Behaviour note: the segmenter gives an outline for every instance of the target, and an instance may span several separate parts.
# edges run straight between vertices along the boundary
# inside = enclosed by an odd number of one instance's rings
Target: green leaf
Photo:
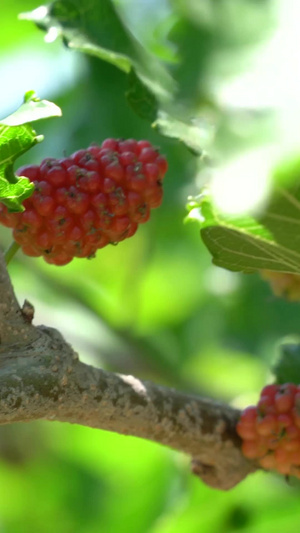
[[[34,186],[27,177],[18,177],[14,175],[13,166],[16,159],[35,145],[43,140],[43,136],[38,136],[29,123],[44,118],[61,115],[60,109],[55,105],[50,102],[38,99],[33,91],[25,93],[24,102],[17,111],[4,119],[0,121],[0,200],[11,212],[19,212],[24,210],[22,202],[33,193]]]
[[[40,100],[36,95],[34,91],[28,91],[25,95],[24,99],[24,103],[20,106],[18,110],[4,119],[1,120],[0,123],[8,126],[15,126],[32,122],[42,119],[53,117],[57,117],[62,115],[61,109],[53,103],[46,100]]]
[[[221,213],[214,205],[212,198],[207,193],[192,201],[189,206],[190,212],[188,219],[195,219],[200,223],[202,239],[212,255],[214,264],[233,271],[242,271],[247,273],[263,269],[300,274],[300,241],[299,236],[300,214],[300,186],[296,184],[289,189],[277,188],[264,212],[258,217],[243,215],[238,216]]]
[[[162,135],[180,140],[194,153],[198,155],[202,153],[201,143],[204,129],[186,118],[186,112],[184,120],[179,116],[176,107],[171,105],[175,89],[175,84],[163,64],[145,49],[125,25],[111,0],[84,0],[57,0],[46,6],[42,6],[30,12],[21,14],[19,18],[33,21],[42,29],[47,32],[46,40],[51,41],[60,36],[68,47],[99,58],[114,65],[128,75],[128,90],[126,94],[129,103],[135,112],[141,117],[151,122],[154,128]]]
[[[15,159],[35,145],[40,139],[36,134],[29,124],[14,126],[7,126],[0,123],[0,201],[7,206],[10,211],[23,211],[22,202],[32,194],[34,186],[28,178],[15,176],[13,170],[13,166]]]
[[[182,119],[178,111],[175,106],[169,104],[164,107],[168,107],[168,112],[161,108],[159,98],[156,96],[157,90],[151,90],[147,84],[137,75],[133,68],[128,75],[129,89],[126,94],[128,102],[136,113],[141,117],[151,122],[153,128],[157,130],[163,136],[178,140],[184,144],[195,155],[199,156],[203,154],[203,146],[207,145],[210,129],[207,124],[196,125],[187,120]]]
[[[278,362],[275,366],[273,370],[276,380],[277,384],[289,383],[300,384],[300,344],[286,344],[281,347],[281,354]]]
[[[42,6],[30,12],[21,14],[19,18],[33,21],[42,29],[48,32],[50,37],[61,36],[68,47],[97,57],[113,64],[128,74],[132,68],[136,68],[151,84],[153,79],[153,72],[157,73],[154,79],[160,78],[160,91],[165,92],[170,90],[172,85],[171,78],[160,63],[152,55],[148,53],[129,31],[116,10],[111,0],[103,0],[97,2],[93,0],[57,0],[46,6]]]
[[[152,91],[145,85],[137,75],[134,69],[131,69],[128,76],[129,88],[126,94],[128,102],[134,110],[140,117],[153,122],[156,118],[158,110],[158,101],[156,97]]]
[[[187,146],[187,147],[193,154],[198,156],[203,155],[203,148],[207,143],[209,128],[204,124],[200,126],[194,124],[189,121],[178,118],[173,114],[162,111],[159,111],[157,118],[153,125],[153,127],[163,135],[178,140]]]

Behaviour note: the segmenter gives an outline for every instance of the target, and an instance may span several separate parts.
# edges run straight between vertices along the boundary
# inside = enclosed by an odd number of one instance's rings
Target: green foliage
[[[27,177],[16,177],[13,171],[13,167],[15,160],[39,142],[43,140],[43,136],[38,136],[29,123],[35,121],[42,119],[61,115],[60,109],[55,105],[50,102],[42,101],[36,97],[34,91],[29,91],[24,98],[24,102],[16,112],[1,120],[0,125],[0,196],[1,202],[7,206],[11,212],[23,211],[22,202],[32,194],[34,187]]]
[[[145,84],[143,84],[137,75],[134,69],[131,69],[128,75],[129,88],[126,94],[128,101],[132,108],[140,117],[153,122],[157,116],[158,106],[158,102],[156,97]]]
[[[280,384],[287,383],[294,383],[298,385],[300,382],[300,344],[283,344],[281,348],[281,352],[280,357],[274,369],[274,374],[276,378],[276,382]]]
[[[56,9],[39,21],[52,40],[57,30],[69,48],[65,52],[60,43],[46,44],[33,24],[16,21],[16,7],[22,12],[35,9],[39,2],[20,0],[2,4],[3,30],[1,37],[1,65],[8,61],[17,78],[4,81],[14,87],[22,80],[11,51],[21,51],[32,43],[32,59],[38,50],[49,74],[41,93],[64,109],[59,122],[44,120],[41,131],[47,139],[22,155],[19,164],[36,163],[49,156],[59,158],[107,137],[148,138],[168,156],[169,170],[165,182],[165,199],[160,209],[154,211],[148,224],[140,228],[135,237],[115,247],[105,247],[92,262],[79,259],[60,269],[18,253],[9,268],[19,300],[26,298],[36,307],[36,321],[58,328],[86,362],[114,371],[157,381],[187,391],[216,397],[242,408],[257,401],[258,392],[268,380],[278,344],[290,333],[300,336],[299,305],[276,298],[258,275],[244,276],[211,265],[211,256],[199,239],[196,223],[183,225],[187,195],[197,195],[206,179],[201,158],[193,157],[177,139],[198,155],[206,151],[221,161],[233,158],[243,150],[270,141],[270,110],[232,107],[221,99],[219,91],[248,66],[247,53],[271,31],[274,1],[184,0],[142,2],[135,0],[54,3]],[[3,488],[0,509],[0,523],[5,532],[95,532],[168,533],[216,533],[297,531],[299,520],[299,484],[259,472],[228,493],[214,491],[189,474],[188,458],[151,443],[82,427],[46,422],[2,427],[0,434],[0,481]],[[201,206],[209,225],[202,221],[205,236],[217,229],[228,246],[237,235],[242,246],[258,243],[276,250],[276,262],[280,261],[279,229],[258,218],[223,214],[211,194]],[[54,89],[50,83],[57,78],[57,61],[63,59],[68,70],[71,50],[82,50],[89,53],[73,54],[76,70],[70,83]],[[287,189],[293,182],[290,166],[284,163],[274,183]],[[296,209],[284,204],[283,209],[293,214],[291,241],[285,242],[290,258],[298,219]],[[281,380],[291,380],[295,359],[288,354],[282,360],[291,374],[281,372]],[[1,246],[6,247],[12,238],[10,230],[0,227]],[[215,131],[212,149],[206,146],[209,123]],[[236,266],[236,256],[229,250],[228,267]],[[158,56],[148,61],[151,46]],[[132,35],[138,34],[141,46]],[[48,60],[52,53],[56,62]]]
[[[42,6],[30,13],[23,13],[19,18],[33,21],[42,29],[55,31],[63,37],[65,44],[71,48],[85,52],[110,62],[125,72],[129,72],[132,64],[139,61],[138,44],[129,33],[117,14],[112,2],[108,0],[97,2],[90,0],[84,4],[78,0],[57,0],[47,7]]]
[[[36,138],[29,126],[20,126],[17,131],[12,132],[12,128],[4,126],[0,126],[0,200],[8,207],[10,211],[23,211],[22,202],[32,194],[34,188],[27,178],[23,177],[16,177],[13,173],[13,163],[16,157],[36,144]]]
[[[159,94],[166,95],[171,86],[171,80],[163,68],[140,44],[129,31],[116,10],[111,0],[104,0],[100,2],[89,0],[83,4],[80,0],[56,0],[47,7],[43,6],[30,13],[25,13],[20,16],[21,19],[32,20],[43,30],[54,32],[61,36],[68,47],[86,53],[113,64],[124,72],[129,73],[133,67],[151,88]]]
[[[214,264],[227,269],[235,271],[251,272],[264,269],[294,273],[300,274],[300,244],[297,237],[300,220],[300,207],[299,198],[300,184],[297,180],[294,187],[289,189],[283,188],[277,190],[262,213],[256,216],[238,215],[232,215],[223,213],[214,206],[213,199],[205,194],[199,198],[191,201],[189,218],[199,221],[202,238],[212,255]]]
[[[62,113],[59,107],[53,103],[48,101],[39,99],[36,95],[34,91],[28,91],[24,97],[24,103],[15,112],[4,119],[1,120],[0,124],[8,126],[16,126],[48,118],[55,117],[55,116],[60,117]]]
[[[120,17],[111,0],[104,0],[97,2],[90,0],[83,5],[80,0],[57,0],[47,7],[43,6],[29,13],[23,13],[20,18],[33,21],[42,29],[49,32],[49,36],[53,35],[61,36],[68,47],[111,63],[118,68],[128,74],[128,89],[126,93],[130,105],[139,116],[150,121],[153,125],[162,135],[180,140],[189,148],[197,154],[202,154],[201,137],[201,131],[190,120],[181,118],[176,104],[173,100],[175,88],[172,78],[163,65],[136,40]]]

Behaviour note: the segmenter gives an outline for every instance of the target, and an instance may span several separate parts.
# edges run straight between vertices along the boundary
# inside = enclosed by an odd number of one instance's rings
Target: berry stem
[[[11,260],[17,252],[19,250],[20,246],[17,242],[13,241],[7,249],[4,254],[6,265],[8,265]]]

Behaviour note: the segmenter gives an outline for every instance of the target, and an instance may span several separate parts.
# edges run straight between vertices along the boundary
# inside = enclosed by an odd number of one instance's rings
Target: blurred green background
[[[283,337],[300,334],[299,304],[277,300],[258,275],[242,275],[215,268],[200,238],[197,224],[184,224],[187,196],[197,193],[207,174],[202,163],[180,143],[161,137],[131,111],[124,96],[127,86],[125,74],[108,64],[67,50],[60,42],[45,43],[43,34],[32,23],[17,20],[17,14],[39,6],[35,0],[17,0],[1,5],[0,40],[0,116],[6,116],[20,105],[26,90],[35,90],[39,97],[54,101],[63,109],[63,117],[37,124],[37,132],[45,134],[45,140],[19,160],[19,164],[38,163],[46,156],[59,157],[108,137],[148,138],[166,154],[169,164],[163,206],[152,213],[150,222],[141,227],[134,238],[99,251],[95,260],[79,259],[64,267],[53,267],[40,260],[17,255],[9,269],[20,303],[26,297],[36,308],[35,322],[58,328],[86,362],[117,372],[129,373],[183,390],[215,397],[243,407],[256,400],[260,388],[271,378],[270,370]],[[212,490],[190,475],[188,458],[152,443],[86,428],[46,422],[0,428],[0,533],[30,532],[139,533],[297,533],[300,521],[299,484],[270,474],[255,473],[228,494]],[[296,122],[298,72],[292,54],[297,36],[295,21],[299,20],[299,7],[295,1],[243,0],[120,0],[116,3],[130,28],[143,44],[167,64],[177,83],[179,103],[206,134],[205,146],[210,156],[226,161],[248,151],[274,146],[289,147]],[[10,243],[10,230],[0,227],[1,248]]]

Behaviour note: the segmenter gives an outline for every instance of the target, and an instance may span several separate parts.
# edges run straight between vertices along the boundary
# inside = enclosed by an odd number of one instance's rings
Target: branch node
[[[34,316],[34,306],[26,299],[25,298],[21,311],[22,315],[25,321],[26,322],[30,324],[32,323]]]

